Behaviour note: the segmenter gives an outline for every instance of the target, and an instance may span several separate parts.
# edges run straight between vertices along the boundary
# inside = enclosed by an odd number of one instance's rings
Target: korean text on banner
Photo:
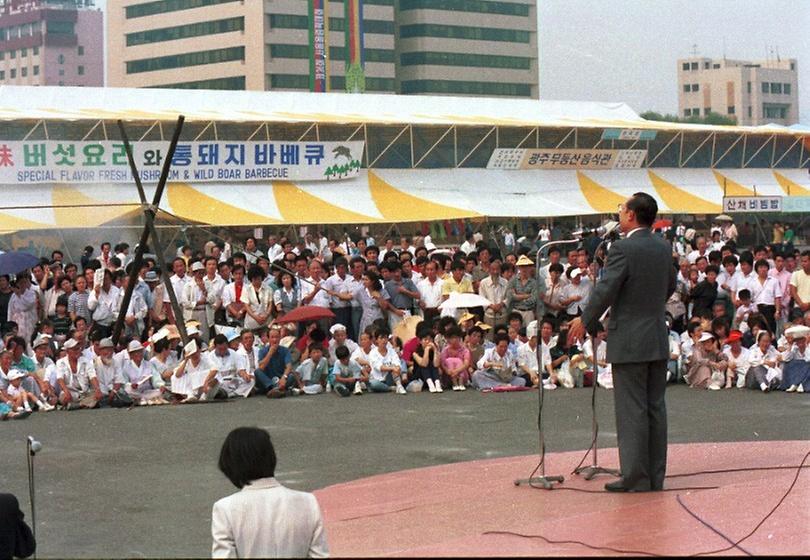
[[[179,143],[174,154],[169,180],[194,183],[207,182],[286,180],[291,181],[330,181],[346,179],[357,176],[361,167],[364,145],[362,141],[340,142],[240,142],[218,141]],[[132,179],[123,143],[114,141],[88,142],[56,141],[30,141],[8,142],[0,141],[0,184],[69,183],[129,183]],[[150,142],[133,143],[133,154],[144,184],[158,182],[167,147],[166,142]]]
[[[738,196],[734,197],[723,197],[723,208],[725,212],[732,213],[756,213],[763,212],[778,213],[782,212],[782,197],[778,196]]]
[[[647,156],[647,150],[569,149],[495,149],[487,165],[487,169],[518,169],[522,170],[533,169],[635,169],[641,167]]]

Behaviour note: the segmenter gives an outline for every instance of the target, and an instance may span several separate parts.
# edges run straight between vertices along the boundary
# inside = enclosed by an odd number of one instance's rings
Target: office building
[[[103,13],[95,8],[93,0],[0,0],[0,85],[104,86],[103,39]]]
[[[352,6],[362,6],[362,33],[365,92],[414,94],[491,95],[537,98],[538,90],[536,6],[534,0],[449,0],[439,3],[422,0],[315,0],[315,4],[325,4],[324,32],[328,45],[328,85],[331,90],[346,92],[347,35],[346,28],[352,26]],[[122,87],[165,87],[261,90],[311,90],[310,19],[310,0],[108,0],[108,85]]]
[[[711,112],[733,117],[739,125],[758,125],[770,123],[789,125],[798,122],[798,64],[796,59],[749,61],[692,57],[678,61],[679,115],[685,118],[697,116],[703,117]]]

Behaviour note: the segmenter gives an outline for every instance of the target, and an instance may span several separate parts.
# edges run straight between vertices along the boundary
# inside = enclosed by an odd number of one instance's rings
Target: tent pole
[[[154,223],[155,209],[159,206],[168,177],[174,153],[183,127],[184,116],[180,115],[178,119],[165,160],[151,207],[147,203],[146,196],[134,158],[131,146],[122,120],[118,120],[118,124],[124,144],[130,166],[144,212],[145,224],[130,272],[129,280],[113,331],[113,340],[116,344],[120,336],[127,310],[142,266],[144,250],[151,234],[155,245],[155,251],[161,270],[162,278],[168,294],[175,317],[175,322],[184,345],[187,343],[188,339],[181,311],[169,277],[162,248]]]

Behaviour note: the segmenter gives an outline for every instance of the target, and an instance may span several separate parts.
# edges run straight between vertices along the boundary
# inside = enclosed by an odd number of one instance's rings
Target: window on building
[[[195,89],[218,90],[245,90],[245,76],[236,76],[238,77],[220,78],[190,82],[167,84],[163,84],[156,86],[148,86],[150,87],[179,89]]]
[[[690,84],[684,84],[683,87],[683,91],[688,93],[689,92],[691,91],[691,88]]]
[[[450,10],[454,11],[484,13],[513,16],[518,16],[527,17],[529,14],[529,6],[525,4],[487,0],[444,0],[441,2],[435,2],[435,0],[400,0],[400,10],[427,9]]]
[[[218,20],[201,22],[196,23],[132,33],[126,35],[126,45],[130,46],[169,41],[239,31],[244,31],[244,16]]]
[[[5,72],[4,70],[0,70],[0,81],[5,80]]]
[[[691,85],[691,90],[692,92],[696,92],[699,91],[699,84],[696,83]]]
[[[682,64],[682,70],[685,71],[689,71],[690,67],[690,64],[687,62],[683,63]]]
[[[60,54],[57,59],[59,65],[60,63],[60,65],[64,64],[65,60],[65,59],[64,55]]]
[[[790,66],[790,68],[793,72],[796,68],[795,67],[795,63],[791,63]]]
[[[773,94],[781,94],[782,92],[782,83],[772,82],[770,85],[770,92]]]
[[[400,57],[400,61],[403,66],[423,65],[456,66],[486,68],[529,69],[531,65],[531,58],[523,57],[492,55],[485,55],[470,53],[453,53],[443,52],[423,51],[421,52],[403,53]],[[685,89],[689,85],[684,85]]]
[[[713,69],[718,69],[722,66],[718,63],[713,65]]]
[[[704,107],[704,116],[708,116],[711,112],[711,107]]]
[[[63,35],[75,35],[75,22],[63,21],[56,21],[48,20],[46,23],[46,34]]]
[[[10,57],[11,59],[15,59],[16,57],[16,52],[15,50],[11,50],[10,53]]]
[[[752,91],[752,85],[750,81],[748,81],[747,84],[747,93],[749,93],[749,95]]]
[[[685,110],[684,108],[684,116],[687,117],[691,116],[691,110],[690,108],[686,108]]]
[[[39,47],[35,46],[32,51],[32,52],[34,56],[38,56],[39,54]]]
[[[732,115],[734,115],[736,111],[735,106],[733,105],[727,107],[727,114]]]
[[[27,77],[28,73],[28,68],[26,67],[22,67],[21,70],[21,77]]]
[[[135,60],[126,62],[126,74],[131,74],[186,67],[245,60],[245,46],[219,49],[159,57]]]
[[[79,45],[77,48],[78,54],[79,56],[83,56],[85,54],[85,50],[83,46]]]
[[[708,62],[704,62],[704,69],[709,69],[710,67],[710,63]]]
[[[767,104],[763,104],[763,114],[764,118],[769,119],[775,119],[786,120],[789,106],[785,105]]]
[[[748,117],[751,118],[752,118],[752,106],[748,106],[747,109]]]
[[[83,76],[85,73],[85,68],[83,65],[79,65],[77,69],[77,74],[81,76]]]
[[[0,51],[0,60],[4,60],[5,58],[5,53],[4,51]]]
[[[769,93],[770,91],[770,86],[769,82],[762,82],[762,93]]]
[[[455,39],[478,40],[526,43],[530,43],[530,32],[521,30],[492,28],[484,27],[473,27],[425,23],[421,24],[404,25],[400,27],[400,38],[434,37],[448,39]]]
[[[38,76],[40,72],[40,68],[38,65],[34,65],[36,66],[33,66],[33,74],[34,76]]]
[[[698,62],[692,62],[690,65],[691,70],[698,70]]]
[[[304,89],[308,90],[310,86],[310,79],[309,75],[283,74],[272,74],[270,77],[270,83],[271,89],[279,88],[282,89]]]
[[[21,52],[20,54],[21,58],[27,57],[27,48],[21,48]]]
[[[59,69],[58,74],[60,77],[65,75],[65,70],[63,69]]]
[[[59,86],[64,86],[65,84],[63,83],[65,82],[60,80],[58,83]]]
[[[787,95],[790,95],[791,93],[791,85],[790,83],[787,83],[783,84],[783,93]]]
[[[15,79],[16,77],[16,69],[12,68],[10,71],[10,77],[11,79]]]
[[[131,19],[165,13],[203,7],[237,1],[235,0],[158,0],[127,7],[125,10],[125,18]]]
[[[455,94],[500,95],[504,96],[527,97],[531,96],[531,85],[522,83],[465,81],[447,80],[414,80],[401,82],[402,94],[434,93]]]

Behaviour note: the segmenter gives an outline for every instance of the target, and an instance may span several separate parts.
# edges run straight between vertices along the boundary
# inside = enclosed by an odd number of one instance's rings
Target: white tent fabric
[[[641,118],[626,104],[613,102],[586,102],[520,99],[332,93],[328,95],[305,92],[277,92],[54,87],[0,86],[0,120],[81,120],[174,121],[180,113],[190,121],[308,123],[350,124],[348,123],[483,126],[606,127],[731,132],[746,132],[795,135],[807,132],[779,126],[749,127],[715,126],[647,121]]]
[[[723,196],[749,195],[810,196],[810,177],[801,170],[726,170],[668,168],[606,171],[558,171],[542,170],[520,171],[465,169],[411,170],[362,170],[357,178],[331,184],[275,182],[268,184],[251,183],[203,184],[169,183],[160,206],[164,218],[195,223],[223,225],[318,224],[365,224],[389,222],[417,222],[468,217],[556,217],[615,213],[619,204],[636,191],[648,192],[657,199],[661,213],[711,214],[721,212]],[[113,224],[141,212],[136,192],[131,185],[6,185],[0,208],[0,231],[60,228],[82,228]],[[147,198],[151,201],[155,186],[146,186]]]

